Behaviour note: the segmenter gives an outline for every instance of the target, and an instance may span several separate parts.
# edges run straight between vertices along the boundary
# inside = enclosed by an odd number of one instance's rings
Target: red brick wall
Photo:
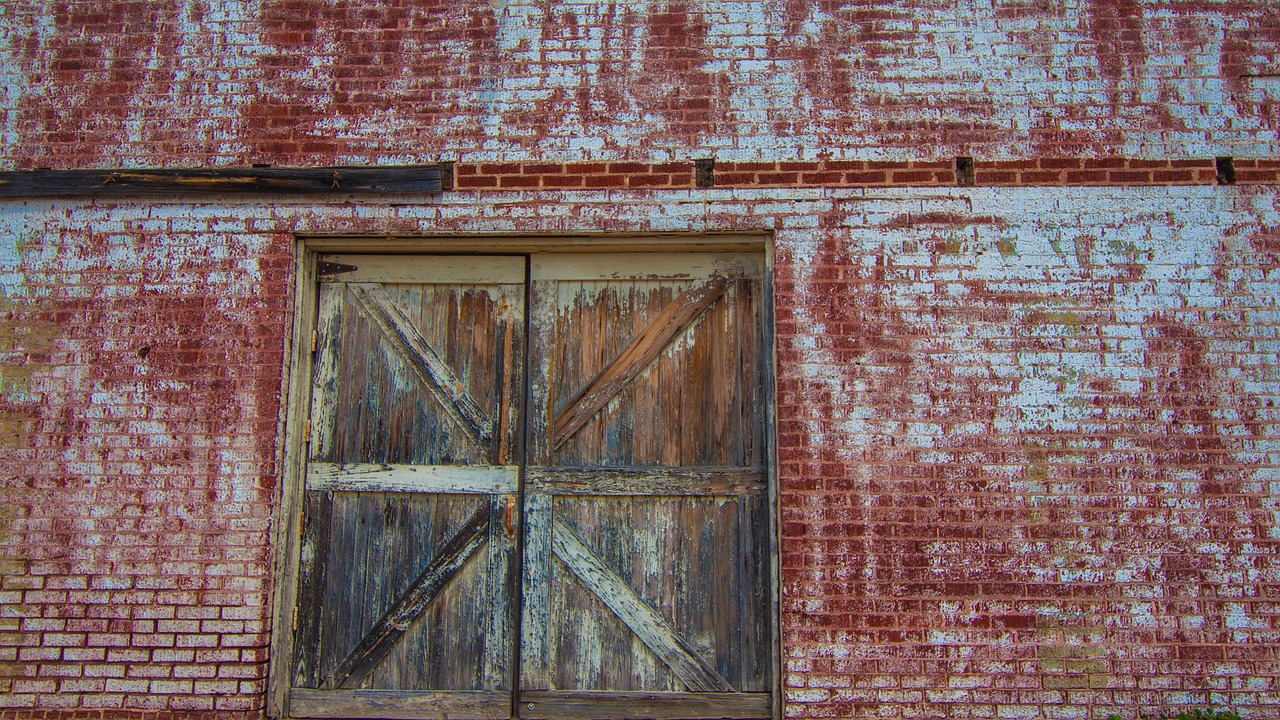
[[[672,0],[593,5],[501,0],[361,3],[326,0],[114,0],[8,3],[0,45],[8,91],[0,97],[5,142],[0,163],[11,167],[118,165],[305,164],[531,160],[618,160],[660,162],[710,156],[730,160],[947,160],[957,155],[997,159],[1118,156],[1153,158],[1266,157],[1274,153],[1280,86],[1275,59],[1280,51],[1280,24],[1269,1],[1089,0],[1077,3],[1006,0],[961,3],[824,1],[692,2]]]
[[[1212,703],[1271,718],[1276,706],[1277,468],[1277,196],[1274,189],[1043,189],[658,191],[592,194],[457,192],[443,202],[234,204],[34,202],[9,207],[4,234],[18,241],[4,256],[10,354],[5,356],[6,404],[3,679],[3,705],[32,708],[257,710],[261,705],[271,568],[267,526],[278,471],[276,417],[287,320],[289,233],[774,229],[776,233],[785,677],[788,716],[1092,717],[1107,711]]]
[[[225,209],[204,213],[153,208],[85,208],[64,214],[42,205],[8,208],[11,253],[5,269],[3,376],[0,551],[0,707],[240,711],[260,708],[269,626],[267,594],[271,587],[270,519],[277,488],[276,443],[291,245],[285,236],[209,234],[211,226],[245,229],[243,221],[227,224]]]
[[[1280,472],[1280,193],[1276,178],[1279,18],[1266,1],[943,5],[831,2],[569,5],[522,2],[342,4],[305,0],[249,2],[13,3],[0,10],[0,168],[455,162],[457,188],[439,197],[167,200],[9,200],[0,202],[0,710],[4,717],[258,717],[264,709],[283,361],[288,343],[293,233],[504,233],[772,231],[776,250],[785,713],[792,717],[1083,718],[1209,704],[1277,718]],[[1240,187],[1217,186],[1216,156],[1234,156]],[[974,157],[975,187],[956,188],[955,157]],[[714,185],[699,188],[693,160],[715,159]]]

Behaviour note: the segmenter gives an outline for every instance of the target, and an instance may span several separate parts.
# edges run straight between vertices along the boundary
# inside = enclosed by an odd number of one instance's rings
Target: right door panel
[[[520,714],[529,717],[768,717],[771,711],[770,555],[765,433],[765,375],[761,321],[762,269],[758,256],[731,254],[535,255],[530,278],[530,394],[526,483]]]

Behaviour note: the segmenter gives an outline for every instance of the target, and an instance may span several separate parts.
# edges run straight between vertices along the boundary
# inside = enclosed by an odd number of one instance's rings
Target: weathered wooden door
[[[526,479],[520,710],[522,717],[768,717],[770,713],[769,535],[761,320],[762,275],[759,257],[739,255],[561,255],[535,256],[532,262],[529,439]]]
[[[322,258],[298,605],[290,715],[297,717],[510,717],[513,672],[512,631],[518,509],[518,451],[524,341],[524,258],[346,256]]]
[[[770,531],[766,452],[761,259],[742,254],[548,254],[519,257],[338,256],[322,258],[290,712],[293,717],[448,718],[607,718],[759,718],[771,715]]]

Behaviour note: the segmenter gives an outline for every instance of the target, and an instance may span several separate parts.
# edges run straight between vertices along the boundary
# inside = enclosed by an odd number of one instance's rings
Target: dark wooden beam
[[[114,197],[171,195],[181,196],[233,194],[301,194],[442,193],[442,165],[418,165],[420,166],[284,168],[120,169],[30,170],[0,172],[0,198],[105,196]]]

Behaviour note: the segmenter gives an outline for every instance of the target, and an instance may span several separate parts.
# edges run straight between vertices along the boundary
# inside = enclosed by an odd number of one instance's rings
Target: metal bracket
[[[317,272],[318,276],[325,276],[353,272],[359,269],[357,266],[325,261],[321,261],[318,265]]]

